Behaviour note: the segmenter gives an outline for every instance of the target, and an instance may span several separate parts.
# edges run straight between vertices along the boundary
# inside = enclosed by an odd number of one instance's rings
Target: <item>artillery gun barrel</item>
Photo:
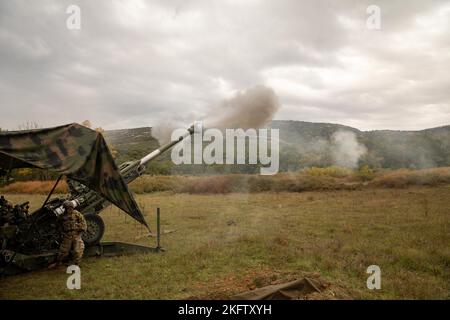
[[[131,182],[144,173],[145,169],[146,169],[145,165],[150,161],[154,159],[180,142],[194,133],[194,124],[188,128],[186,133],[175,140],[163,145],[159,148],[146,155],[141,159],[136,161],[126,162],[119,166],[120,172],[127,184]]]
[[[185,134],[181,136],[176,140],[170,142],[164,145],[143,157],[140,161],[140,165],[144,165],[148,162],[155,158],[169,149],[194,133],[194,125],[192,125]]]

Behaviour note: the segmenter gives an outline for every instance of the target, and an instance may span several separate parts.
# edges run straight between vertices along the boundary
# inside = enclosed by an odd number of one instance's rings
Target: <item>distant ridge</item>
[[[338,124],[326,123],[317,123],[289,120],[273,120],[266,126],[270,128],[276,128],[280,130],[280,164],[282,170],[297,170],[305,166],[324,166],[333,165],[326,150],[316,147],[322,143],[330,140],[335,132],[342,131],[352,132],[356,137],[357,141],[367,147],[367,152],[360,160],[360,165],[366,164],[372,167],[391,168],[421,168],[450,166],[450,125],[414,131],[390,130],[378,130],[362,131],[352,127]],[[136,128],[105,131],[105,136],[118,152],[117,162],[137,159],[158,147],[158,141],[151,134],[151,127]],[[166,161],[166,166],[170,165],[168,155],[158,161]]]

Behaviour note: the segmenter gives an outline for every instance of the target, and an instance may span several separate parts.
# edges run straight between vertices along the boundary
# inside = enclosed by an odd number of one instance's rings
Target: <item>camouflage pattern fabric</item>
[[[74,123],[67,125],[51,128],[21,131],[0,132],[0,168],[6,170],[29,167],[39,168],[53,171],[79,182],[99,193],[105,198],[128,214],[139,222],[147,226],[146,222],[118,169],[114,161],[110,151],[101,133],[78,124]]]
[[[80,212],[76,210],[72,210],[72,212],[68,212],[66,209],[66,211],[61,217],[61,223],[63,231],[65,234],[74,233],[80,233],[87,230],[87,225],[86,221],[84,217]]]

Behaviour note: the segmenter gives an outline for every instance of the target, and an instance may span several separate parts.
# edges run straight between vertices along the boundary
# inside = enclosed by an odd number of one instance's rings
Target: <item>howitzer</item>
[[[61,234],[58,229],[58,216],[64,212],[62,204],[66,199],[74,202],[75,208],[84,215],[89,229],[82,235],[86,246],[94,246],[99,244],[104,232],[104,224],[99,213],[112,204],[98,193],[81,184],[68,179],[70,194],[69,198],[61,198],[57,197],[50,199],[53,189],[42,207],[29,215],[27,202],[13,210],[12,205],[3,198],[0,202],[0,249],[2,253],[0,257],[0,266],[8,262],[7,253],[13,251],[12,261],[16,255],[28,257],[47,253],[58,249],[60,242]],[[194,133],[194,126],[191,126],[185,134],[153,151],[139,160],[122,163],[119,167],[120,173],[127,184],[133,181],[144,173],[146,164]]]
[[[104,232],[104,225],[103,221],[98,215],[106,208],[112,204],[96,192],[75,181],[69,180],[68,183],[71,195],[69,200],[73,201],[74,205],[86,218],[88,226],[88,230],[84,233],[83,238],[84,242],[88,245],[98,243],[102,237]],[[131,183],[145,172],[146,168],[146,164],[194,133],[194,124],[188,128],[186,133],[175,140],[163,145],[159,148],[146,155],[139,160],[125,162],[118,166],[122,176],[127,184]],[[61,204],[52,210],[58,215],[65,211]]]

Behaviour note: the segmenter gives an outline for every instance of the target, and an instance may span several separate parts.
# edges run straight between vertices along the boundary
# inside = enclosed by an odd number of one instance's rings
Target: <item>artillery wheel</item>
[[[97,214],[87,214],[84,216],[87,224],[87,231],[82,233],[82,238],[85,244],[85,245],[89,246],[91,245],[98,244],[104,233],[105,226],[103,221],[101,217]]]

